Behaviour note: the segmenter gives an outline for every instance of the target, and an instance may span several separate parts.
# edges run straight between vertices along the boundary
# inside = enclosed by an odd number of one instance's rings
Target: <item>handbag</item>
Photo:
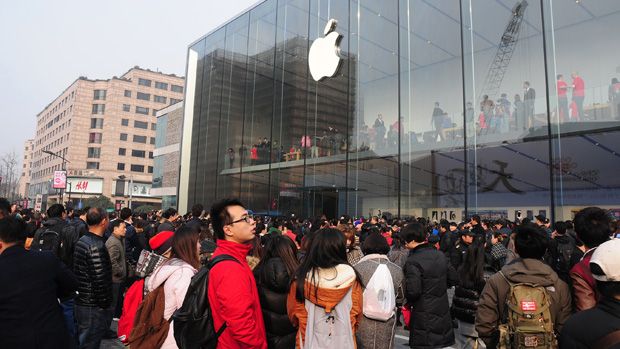
[[[405,326],[406,329],[410,329],[411,309],[411,305],[407,303],[401,307],[401,310]]]

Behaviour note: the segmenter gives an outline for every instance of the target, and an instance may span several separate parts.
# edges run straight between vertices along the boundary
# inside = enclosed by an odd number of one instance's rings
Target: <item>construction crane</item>
[[[490,66],[482,89],[479,98],[480,101],[485,94],[491,100],[493,100],[499,91],[517,44],[519,37],[521,25],[523,21],[525,11],[528,5],[527,0],[521,0],[513,7],[511,16],[508,24],[502,36],[495,56]]]

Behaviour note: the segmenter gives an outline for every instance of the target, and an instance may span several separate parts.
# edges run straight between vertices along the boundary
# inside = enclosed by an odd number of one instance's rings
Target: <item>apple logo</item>
[[[330,19],[325,26],[324,33],[325,37],[318,37],[312,44],[309,51],[308,62],[311,75],[315,81],[320,81],[328,77],[333,77],[337,72],[341,64],[340,49],[339,45],[342,38],[342,35],[336,32],[337,21],[334,19]]]

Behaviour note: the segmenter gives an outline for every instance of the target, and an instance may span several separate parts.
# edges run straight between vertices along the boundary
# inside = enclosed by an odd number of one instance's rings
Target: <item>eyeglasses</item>
[[[241,218],[230,223],[230,225],[243,221],[244,221],[249,224],[253,221],[253,218],[250,216],[246,215]]]

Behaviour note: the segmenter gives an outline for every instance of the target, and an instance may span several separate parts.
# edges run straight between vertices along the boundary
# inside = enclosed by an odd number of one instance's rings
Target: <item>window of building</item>
[[[123,111],[127,112],[131,111],[130,110],[131,105],[127,104],[123,104]]]
[[[161,89],[164,90],[168,90],[168,84],[166,83],[155,81],[155,88]]]
[[[144,165],[141,165],[131,164],[130,169],[133,172],[144,172]]]
[[[151,130],[156,130],[157,126],[157,124],[155,123],[151,123]]]
[[[101,118],[91,118],[91,123],[90,128],[101,129],[103,128],[103,119]]]
[[[121,125],[124,126],[128,126],[129,122],[129,120],[127,119],[121,119]]]
[[[105,104],[93,104],[92,107],[92,114],[104,114],[105,110]]]
[[[99,169],[99,164],[101,163],[97,162],[87,162],[86,165],[86,169]]]
[[[150,144],[153,144],[154,146],[155,142],[155,137],[150,137]]]
[[[183,86],[176,85],[172,84],[174,85],[171,85],[171,91],[173,92],[177,92],[182,93],[183,91]]]
[[[150,87],[151,85],[151,80],[147,79],[145,79],[139,78],[138,80],[138,84],[144,86]]]
[[[124,169],[125,171],[125,164],[123,163],[117,163],[117,170],[123,171]]]
[[[105,100],[106,98],[106,90],[94,90],[94,94],[93,99],[96,100]]]
[[[101,148],[95,147],[88,147],[87,153],[87,157],[90,158],[100,158],[100,156]]]
[[[100,133],[90,133],[89,136],[89,143],[92,143],[101,144],[102,140],[102,134]]]
[[[154,102],[162,103],[166,103],[167,102],[167,98],[164,96],[162,96],[154,95]]]
[[[137,92],[137,99],[148,101],[150,100],[150,94],[148,93]]]
[[[141,143],[145,144],[147,139],[147,137],[145,136],[134,135],[133,138],[133,142],[137,143]]]
[[[136,157],[145,158],[145,156],[146,152],[143,150],[132,150],[131,156]]]
[[[153,166],[148,166],[148,173],[153,173]]]
[[[149,154],[149,159],[153,159],[154,157],[154,155],[152,151],[150,151]]]
[[[125,97],[129,97],[130,98],[132,94],[133,93],[129,90],[124,90],[124,95]]]
[[[179,99],[170,98],[170,105],[172,105],[182,101],[183,100]]]
[[[155,109],[153,109],[152,114],[152,116],[156,116],[157,110]]]
[[[148,129],[148,122],[146,122],[135,120],[134,123],[134,127],[137,128],[144,129]]]
[[[127,141],[128,137],[129,136],[125,133],[121,133],[120,136],[120,140],[123,141]]]
[[[140,114],[149,115],[149,108],[142,107],[136,106],[135,111],[136,113]]]
[[[118,156],[119,155],[123,156],[126,155],[126,148],[119,148],[118,152]]]

